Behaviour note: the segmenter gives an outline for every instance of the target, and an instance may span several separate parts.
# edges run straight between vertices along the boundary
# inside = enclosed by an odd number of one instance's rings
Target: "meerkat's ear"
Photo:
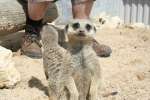
[[[97,33],[97,29],[95,25],[93,23],[92,28],[91,32],[94,34],[91,36],[94,36],[94,38]]]
[[[94,28],[95,33],[97,30],[95,25]]]
[[[70,41],[68,40],[68,36],[67,35],[69,34],[67,34],[69,26],[69,25],[68,23],[65,27],[64,31],[66,32],[64,32],[65,38],[65,42],[66,42]]]
[[[65,42],[68,42],[69,40],[67,34],[65,32],[64,36],[65,34]]]
[[[65,32],[67,32],[69,27],[69,25],[68,23],[65,27]]]

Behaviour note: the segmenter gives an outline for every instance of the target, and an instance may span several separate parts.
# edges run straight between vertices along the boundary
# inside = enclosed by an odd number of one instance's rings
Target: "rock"
[[[20,73],[15,69],[15,65],[13,60],[12,59],[12,51],[4,48],[5,47],[0,46],[0,88],[9,88],[13,87],[16,83],[20,81]]]
[[[145,75],[142,73],[137,73],[136,78],[137,76],[137,79],[141,81],[145,79]]]
[[[103,97],[113,96],[118,94],[118,92],[116,91],[114,92],[110,92],[103,94]]]
[[[104,12],[100,13],[100,15],[95,17],[94,16],[94,20],[96,20],[97,26],[101,28],[101,29],[106,28],[113,29],[118,28],[123,25],[123,21],[117,16],[111,16],[106,13],[107,12]]]

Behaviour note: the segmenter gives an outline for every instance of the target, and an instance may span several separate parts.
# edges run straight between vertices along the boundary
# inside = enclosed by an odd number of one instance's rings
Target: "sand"
[[[111,47],[113,52],[111,56],[106,58],[99,58],[100,66],[101,64],[102,74],[102,82],[101,87],[99,91],[100,100],[150,100],[150,30],[145,29],[141,28],[126,28],[110,29],[104,28],[106,29],[98,29],[97,33],[96,38],[101,44],[105,44],[110,46]],[[47,89],[47,82],[44,73],[41,59],[32,59],[28,57],[24,56],[14,55],[13,59],[16,63],[16,67],[21,74],[21,82],[20,82],[12,89],[0,89],[0,100],[48,100]]]

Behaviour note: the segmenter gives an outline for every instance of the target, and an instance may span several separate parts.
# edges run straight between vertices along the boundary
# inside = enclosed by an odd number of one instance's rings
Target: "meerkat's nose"
[[[80,33],[84,33],[84,30],[79,30]]]
[[[83,30],[79,30],[79,34],[77,35],[81,36],[85,36],[85,31]]]

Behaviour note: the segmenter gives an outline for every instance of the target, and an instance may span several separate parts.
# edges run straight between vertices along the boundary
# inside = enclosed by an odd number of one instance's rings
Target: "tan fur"
[[[41,32],[43,45],[43,61],[45,72],[48,78],[49,86],[49,92],[50,100],[61,100],[64,98],[61,98],[61,92],[62,94],[64,90],[67,89],[68,94],[70,95],[70,99],[68,100],[78,100],[78,93],[74,80],[72,76],[73,75],[74,67],[72,60],[72,58],[69,52],[63,48],[58,45],[58,34],[56,30],[51,26],[49,25],[45,25],[47,26],[44,26]]]
[[[47,73],[49,84],[49,88],[50,100],[94,100],[98,100],[98,88],[100,84],[101,78],[101,72],[100,66],[97,55],[96,54],[92,47],[92,43],[93,35],[95,34],[94,27],[94,26],[90,21],[86,20],[75,20],[70,23],[68,28],[65,32],[65,33],[68,37],[68,43],[67,47],[64,47],[68,49],[61,48],[58,44],[58,34],[56,30],[52,27],[45,26],[45,27],[42,32],[42,37],[44,52],[43,51],[43,56],[45,71]],[[83,37],[77,36],[79,31],[73,30],[72,25],[75,22],[79,22],[82,28],[80,29],[85,30],[85,35],[87,36]],[[84,25],[86,25],[86,23],[90,24],[92,27],[91,31],[86,31],[88,30],[84,29]],[[68,96],[72,98],[69,99]],[[79,95],[79,99],[78,98]]]
[[[87,23],[93,26],[93,24],[89,22],[91,21],[85,20],[74,20],[76,21],[72,21],[69,25],[68,23],[68,29],[66,29],[66,34],[67,34],[69,38],[69,43],[68,41],[69,46],[68,50],[71,52],[73,59],[74,65],[76,66],[76,70],[74,75],[74,79],[79,93],[79,100],[98,100],[98,88],[100,84],[101,77],[100,66],[98,58],[95,52],[92,47],[92,37],[94,33],[93,29],[93,27],[91,31],[87,31],[84,27],[86,24]],[[78,32],[72,28],[72,24],[76,22],[78,22],[82,28],[81,29],[85,31],[85,35],[87,36],[83,37],[77,36]]]

